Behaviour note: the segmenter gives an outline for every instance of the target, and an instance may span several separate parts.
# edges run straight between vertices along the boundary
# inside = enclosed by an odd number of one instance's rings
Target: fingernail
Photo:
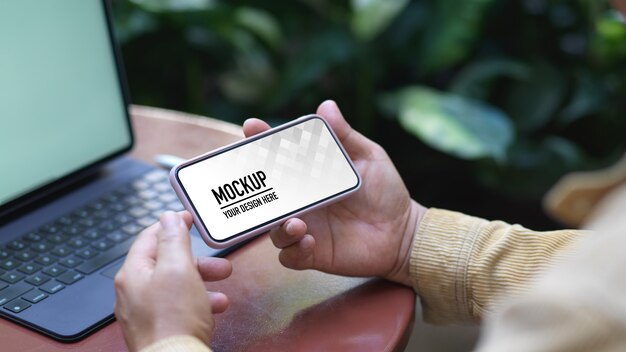
[[[179,226],[181,220],[179,216],[175,213],[170,211],[167,211],[161,215],[160,221],[163,228],[174,228]]]
[[[287,233],[291,234],[295,229],[294,228],[295,225],[294,225],[292,221],[288,221],[285,228]]]

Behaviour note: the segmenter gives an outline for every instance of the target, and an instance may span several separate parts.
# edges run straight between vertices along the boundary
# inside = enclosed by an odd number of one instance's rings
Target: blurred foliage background
[[[292,1],[212,0],[114,0],[116,31],[122,50],[134,103],[186,111],[242,124],[246,117],[259,117],[275,124],[312,112],[325,99],[335,99],[352,126],[381,144],[392,157],[415,199],[428,206],[444,207],[486,217],[502,219],[541,229],[557,227],[541,212],[541,197],[560,176],[569,171],[605,167],[622,155],[626,145],[626,30],[622,16],[601,0],[296,0]]]

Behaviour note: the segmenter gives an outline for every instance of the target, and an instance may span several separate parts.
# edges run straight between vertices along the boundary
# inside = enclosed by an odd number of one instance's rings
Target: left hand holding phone
[[[270,236],[275,246],[281,249],[279,259],[284,266],[294,269],[314,269],[334,274],[353,276],[376,276],[407,285],[411,284],[409,273],[409,252],[417,224],[427,209],[411,199],[408,191],[392,162],[382,147],[351,128],[333,101],[326,101],[317,109],[317,114],[325,118],[349,155],[362,178],[361,188],[350,197],[328,206],[308,213],[299,218],[292,218],[270,231]],[[259,119],[249,119],[244,124],[244,134],[249,137],[267,130],[271,127]]]
[[[116,302],[115,307],[115,314],[122,328],[127,345],[131,351],[137,351],[163,338],[180,335],[190,335],[208,343],[212,335],[214,324],[212,313],[221,313],[228,307],[228,299],[223,293],[207,292],[202,280],[215,281],[227,278],[232,273],[232,266],[226,259],[206,257],[194,259],[191,252],[189,233],[192,221],[190,214],[186,212],[177,213],[167,212],[161,216],[160,221],[140,233],[128,254],[124,264],[115,277]]]

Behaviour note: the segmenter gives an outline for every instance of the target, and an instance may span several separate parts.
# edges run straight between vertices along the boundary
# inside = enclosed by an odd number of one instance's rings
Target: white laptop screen
[[[126,108],[120,85],[102,0],[74,0],[52,1],[28,0],[3,0],[0,14],[0,206],[128,147],[132,139],[125,112]]]

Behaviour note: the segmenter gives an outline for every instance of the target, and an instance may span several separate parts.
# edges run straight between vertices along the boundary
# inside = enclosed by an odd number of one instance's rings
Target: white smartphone
[[[361,182],[359,174],[328,123],[321,116],[309,115],[184,162],[172,169],[170,175],[171,184],[185,207],[193,215],[194,223],[205,242],[213,248],[225,248],[267,231],[291,217],[295,217],[343,198],[358,190]]]

